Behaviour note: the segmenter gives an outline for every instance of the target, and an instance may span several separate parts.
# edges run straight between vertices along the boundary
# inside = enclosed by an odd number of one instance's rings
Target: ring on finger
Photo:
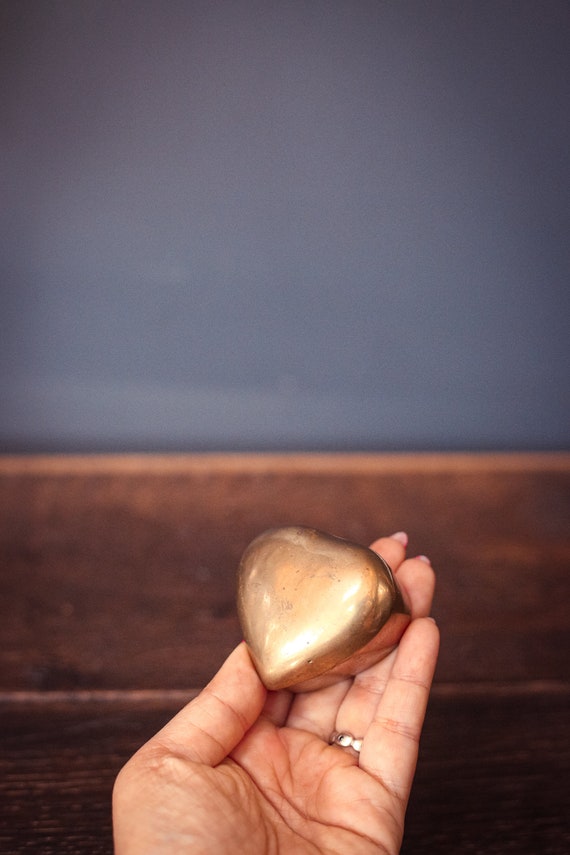
[[[338,746],[342,748],[353,749],[356,753],[360,753],[362,745],[363,738],[357,738],[345,731],[334,731],[329,738],[329,744]]]

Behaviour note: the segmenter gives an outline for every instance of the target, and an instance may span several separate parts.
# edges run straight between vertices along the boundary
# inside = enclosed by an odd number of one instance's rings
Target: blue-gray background
[[[4,0],[0,6],[0,80],[1,192],[0,441],[3,451],[267,449],[535,449],[568,447],[569,186],[568,181],[570,4],[565,0],[386,1],[258,0]]]

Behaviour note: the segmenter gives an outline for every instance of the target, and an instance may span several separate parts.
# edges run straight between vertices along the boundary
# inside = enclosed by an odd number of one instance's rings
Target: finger
[[[340,705],[334,729],[339,732],[347,732],[359,739],[363,737],[373,720],[392,671],[397,653],[396,648],[381,661],[356,675],[352,685]]]
[[[346,731],[359,738],[365,733],[374,716],[387,684],[397,653],[395,649],[388,657],[356,675],[353,685],[347,693],[339,709],[336,726],[337,731]],[[435,576],[431,565],[424,559],[415,558],[405,560],[400,566],[397,573],[398,582],[403,590],[407,601],[410,605],[413,619],[428,616],[431,609],[435,583]]]
[[[268,691],[266,701],[262,711],[261,716],[277,727],[284,726],[288,716],[294,696],[292,692],[285,690]]]
[[[352,683],[352,679],[348,678],[324,688],[309,692],[299,693],[295,697],[286,723],[288,727],[292,727],[310,732],[327,741],[333,731],[339,708]]]
[[[391,569],[395,572],[404,559],[409,536],[404,532],[397,532],[389,537],[382,537],[373,542],[370,548],[379,555],[387,562]]]
[[[428,559],[424,557],[409,558],[402,562],[395,574],[398,584],[403,591],[404,597],[410,608],[412,617],[427,617],[430,613],[432,605],[435,587],[435,573]]]
[[[419,619],[412,622],[401,641],[395,657],[393,668],[379,703],[373,720],[365,735],[360,756],[360,766],[376,778],[400,801],[407,803],[417,761],[418,747],[439,648],[439,632],[432,619]]]
[[[261,713],[267,693],[251,661],[246,645],[242,642],[230,655],[213,679],[198,696],[183,709],[145,746],[145,751],[155,746],[167,749],[189,760],[212,766],[219,764],[236,746]]]

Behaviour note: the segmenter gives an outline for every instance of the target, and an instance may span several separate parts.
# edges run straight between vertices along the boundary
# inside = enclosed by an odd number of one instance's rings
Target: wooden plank
[[[434,689],[426,723],[418,772],[408,815],[404,854],[473,852],[565,855],[569,850],[570,838],[567,780],[570,772],[570,752],[567,734],[569,687],[542,683],[523,687],[487,686],[467,690],[442,684]],[[14,699],[0,698],[0,851],[18,854],[32,851],[44,855],[75,855],[112,853],[110,795],[116,773],[129,756],[179,709],[185,698],[184,693],[37,694]]]
[[[566,784],[570,767],[570,747],[568,739],[569,688],[567,684],[556,693],[538,685],[532,691],[462,692],[457,687],[442,693],[435,690],[426,724],[416,779],[409,806],[403,855],[420,852],[455,855],[459,852],[516,853],[561,853],[570,851],[570,792]]]
[[[567,679],[570,487],[570,455],[451,455],[204,455],[173,457],[0,458],[0,691],[147,688],[181,689],[204,684],[240,637],[235,611],[235,572],[242,550],[257,533],[273,526],[300,522],[367,544],[378,535],[403,528],[411,534],[410,553],[423,552],[431,556],[439,578],[435,612],[444,639],[437,676],[440,681]]]
[[[0,455],[0,468],[3,473],[19,476],[44,474],[58,477],[72,474],[138,474],[142,471],[160,478],[172,474],[194,474],[201,472],[221,474],[234,473],[316,473],[366,474],[393,471],[399,473],[404,471],[421,472],[478,472],[533,471],[568,471],[570,467],[570,453],[565,452],[494,452],[374,453],[336,452],[245,453],[139,454],[60,454]]]
[[[402,855],[425,852],[446,855],[467,852],[501,855],[508,852],[559,855],[570,851],[570,793],[567,784],[570,768],[570,744],[568,740],[568,724],[570,708],[570,688],[566,683],[554,691],[541,683],[528,690],[509,687],[487,687],[464,692],[458,687],[435,688],[425,725],[417,773],[408,811],[408,819]]]

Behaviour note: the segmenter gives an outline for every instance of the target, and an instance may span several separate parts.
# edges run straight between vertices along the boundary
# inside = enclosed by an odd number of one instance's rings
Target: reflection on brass
[[[310,528],[287,527],[270,530],[260,535],[247,547],[239,566],[237,605],[242,631],[258,673],[269,690],[288,688],[294,691],[307,691],[322,687],[359,672],[385,657],[398,642],[411,618],[391,570],[385,561],[372,550]]]

